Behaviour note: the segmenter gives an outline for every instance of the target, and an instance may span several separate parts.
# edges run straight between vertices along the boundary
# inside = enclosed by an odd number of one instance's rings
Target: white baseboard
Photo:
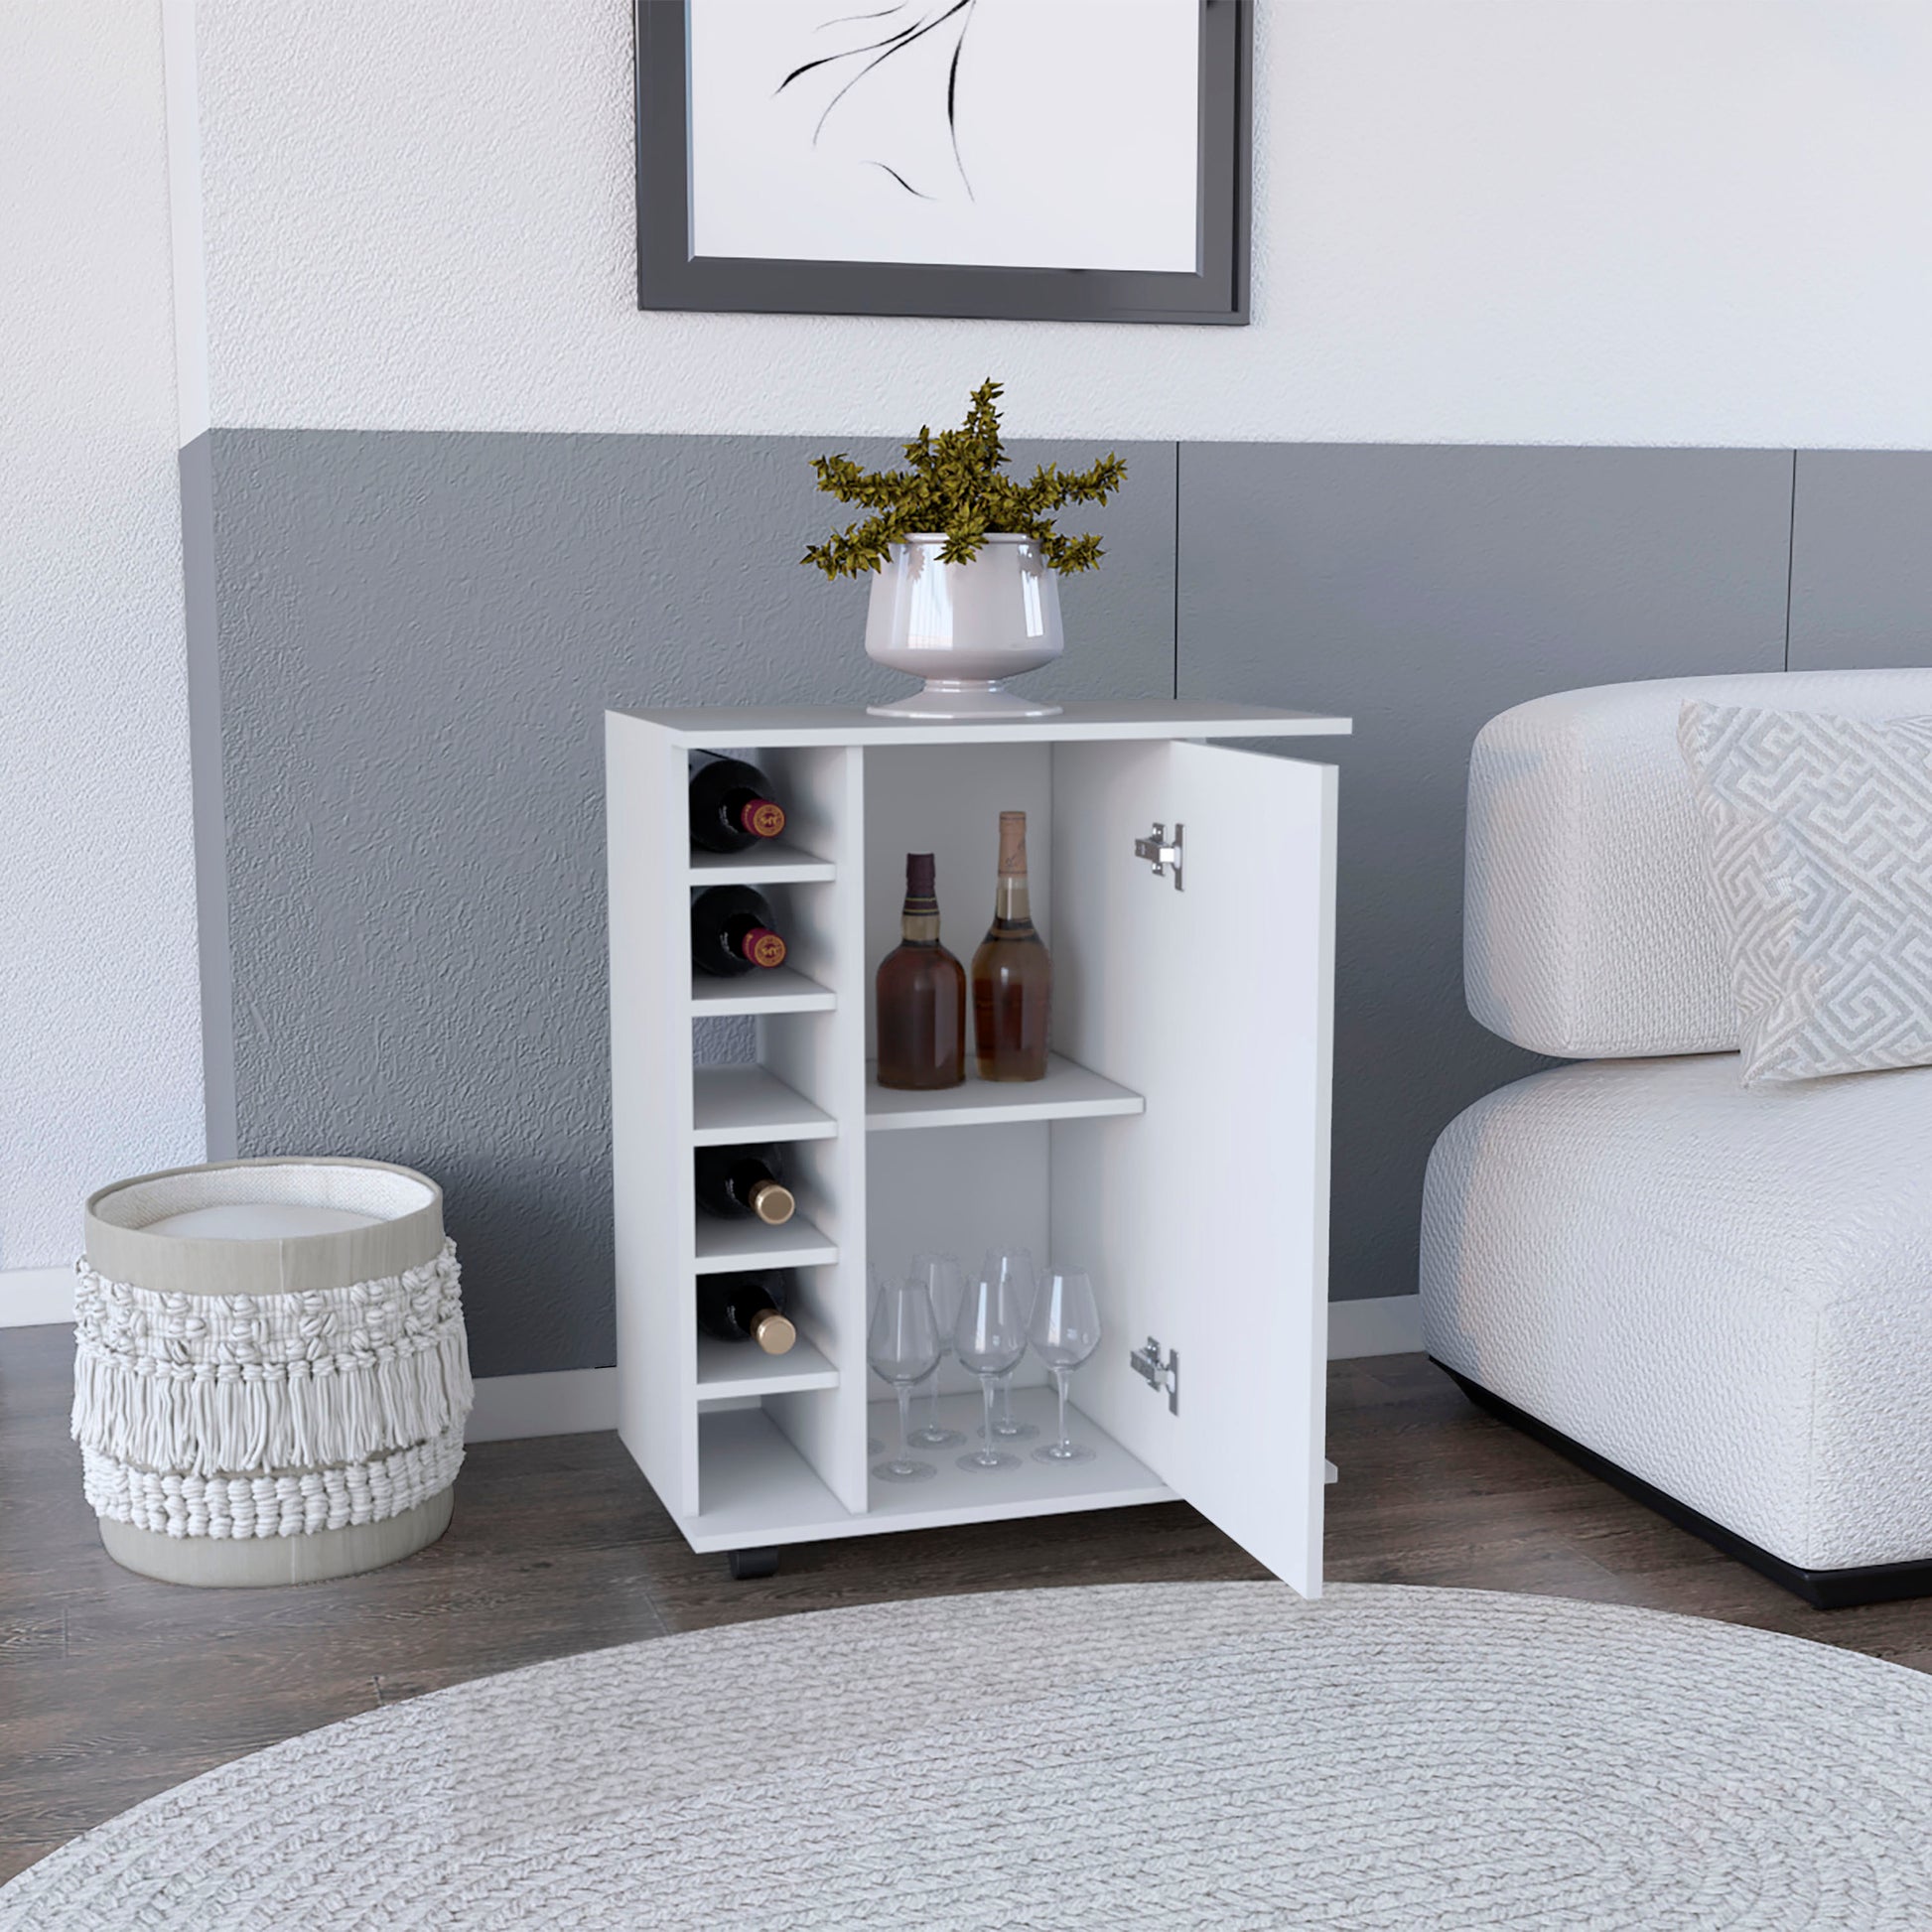
[[[0,1271],[0,1328],[73,1322],[75,1273],[70,1264]]]
[[[476,1402],[466,1430],[466,1441],[480,1443],[616,1429],[618,1421],[617,1369],[603,1368],[484,1378],[476,1382]],[[1423,1347],[1419,1297],[1412,1295],[1330,1304],[1328,1358],[1343,1359],[1416,1351]],[[59,1268],[0,1271],[0,1327],[72,1321],[72,1269]]]
[[[1424,1345],[1419,1295],[1409,1295],[1330,1303],[1328,1313],[1328,1359],[1337,1360],[1422,1351]]]
[[[475,1385],[475,1404],[464,1433],[470,1444],[611,1430],[618,1426],[618,1387],[615,1367],[478,1379]]]
[[[618,1422],[617,1373],[615,1367],[481,1379],[476,1385],[476,1401],[465,1439],[475,1443],[615,1429]],[[1411,1295],[1330,1304],[1328,1357],[1334,1360],[1419,1351],[1423,1347],[1419,1296]]]

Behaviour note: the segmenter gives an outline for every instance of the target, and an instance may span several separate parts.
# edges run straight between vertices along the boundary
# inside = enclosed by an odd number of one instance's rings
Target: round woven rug
[[[947,1598],[764,1621],[573,1657],[385,1708],[237,1761],[139,1806],[35,1865],[0,1893],[0,1926],[11,1928],[692,1928],[1276,1927],[1422,1928],[1928,1927],[1932,1914],[1932,1679],[1862,1656],[1735,1626],[1579,1601],[1422,1588],[1340,1587],[1312,1606],[1278,1585],[1086,1587]]]

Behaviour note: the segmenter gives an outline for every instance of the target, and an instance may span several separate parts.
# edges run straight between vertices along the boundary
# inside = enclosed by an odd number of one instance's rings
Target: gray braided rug
[[[37,1864],[0,1893],[4,1928],[949,1928],[1226,1927],[1416,1928],[1932,1927],[1932,1679],[1858,1655],[1734,1626],[1570,1600],[1421,1588],[1341,1587],[1311,1606],[1277,1585],[1092,1587],[949,1598],[765,1621],[576,1656],[374,1712],[234,1762],[138,1807]]]

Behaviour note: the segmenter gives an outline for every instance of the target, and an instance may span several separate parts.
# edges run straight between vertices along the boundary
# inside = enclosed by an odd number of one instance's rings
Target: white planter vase
[[[1064,650],[1056,573],[1046,565],[1036,540],[1021,535],[989,535],[979,556],[965,565],[940,561],[943,534],[919,534],[895,545],[888,563],[873,578],[865,646],[874,661],[924,679],[923,690],[897,702],[867,707],[876,716],[944,720],[1035,718],[1058,715],[1059,705],[1033,700],[1004,688],[1008,679],[1049,664]]]

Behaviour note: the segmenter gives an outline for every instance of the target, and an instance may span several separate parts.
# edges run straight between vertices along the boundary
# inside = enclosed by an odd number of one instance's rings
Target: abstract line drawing
[[[899,0],[899,4],[870,12],[838,15],[819,24],[817,35],[843,27],[873,34],[856,46],[805,59],[786,72],[772,92],[776,98],[814,74],[837,83],[817,117],[810,141],[817,147],[834,112],[846,108],[842,119],[851,120],[882,87],[918,87],[919,73],[905,74],[902,57],[952,25],[950,55],[946,62],[943,107],[946,138],[959,186],[968,201],[976,199],[959,143],[958,108],[961,57],[980,0]],[[874,155],[867,163],[885,172],[905,194],[926,202],[940,199],[938,192],[918,187],[903,170]],[[867,80],[875,80],[872,92],[854,95]],[[881,33],[881,23],[903,22]],[[900,67],[887,70],[896,60]]]

